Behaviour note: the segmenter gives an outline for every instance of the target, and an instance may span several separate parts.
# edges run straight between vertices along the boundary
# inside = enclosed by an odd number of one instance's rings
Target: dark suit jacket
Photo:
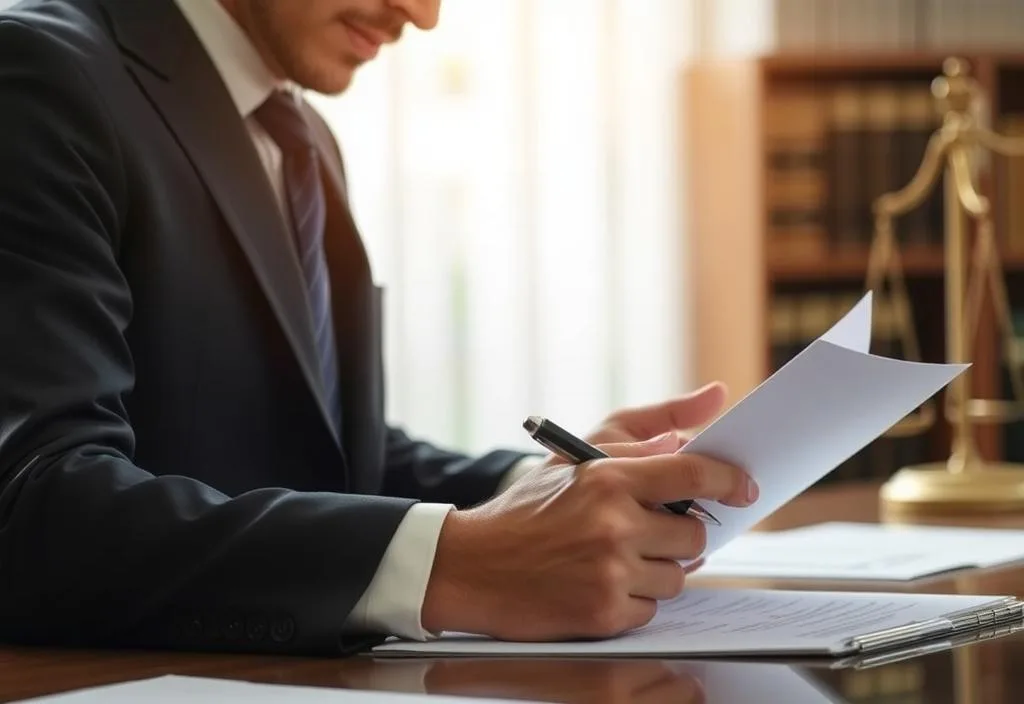
[[[218,73],[172,0],[29,0],[0,17],[0,639],[22,643],[335,653],[366,643],[343,628],[402,518],[416,500],[474,504],[490,496],[518,454],[501,450],[473,460],[417,441],[386,425],[382,401],[381,300],[347,207],[341,157],[326,125],[315,115],[330,205],[327,243],[344,400],[344,436],[332,433],[316,379],[316,356],[301,272],[257,154]]]

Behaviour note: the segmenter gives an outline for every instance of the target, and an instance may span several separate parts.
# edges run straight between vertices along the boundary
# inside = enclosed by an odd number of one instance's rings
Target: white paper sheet
[[[723,655],[841,655],[849,638],[942,617],[964,610],[971,610],[993,604],[1000,599],[989,595],[981,596],[854,592],[849,593],[748,589],[726,590],[690,588],[677,599],[662,603],[650,624],[620,637],[596,641],[522,643],[500,641],[463,634],[446,634],[438,640],[423,642],[390,641],[374,649],[375,654],[436,655],[623,657],[654,655],[668,657]]]
[[[709,558],[697,577],[737,577],[826,580],[908,581],[958,570],[995,567],[1024,561],[1024,531],[1020,530],[829,522],[798,529],[767,533],[751,533],[740,536]]]
[[[825,333],[819,339],[854,351],[869,354],[872,328],[873,294],[869,292],[844,316],[838,321]]]
[[[170,675],[107,686],[84,689],[43,698],[24,700],[21,704],[182,704],[348,704],[475,704],[500,704],[506,700],[353,690],[323,687],[308,687],[277,685],[218,679]]]
[[[684,446],[680,452],[710,455],[745,468],[758,483],[761,497],[752,507],[736,508],[705,500],[697,501],[721,521],[723,526],[707,526],[708,542],[705,556],[710,556],[810,487],[930,398],[970,366],[909,362],[869,354],[872,296],[868,292],[852,310],[824,334]]]

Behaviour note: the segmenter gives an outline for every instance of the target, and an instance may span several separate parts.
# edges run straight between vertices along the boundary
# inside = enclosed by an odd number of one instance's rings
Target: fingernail
[[[669,440],[674,434],[670,431],[651,438],[647,442],[655,445],[662,444]]]
[[[759,495],[759,489],[756,483],[753,479],[748,479],[747,482],[747,491],[746,491],[748,503],[754,503],[757,499]]]

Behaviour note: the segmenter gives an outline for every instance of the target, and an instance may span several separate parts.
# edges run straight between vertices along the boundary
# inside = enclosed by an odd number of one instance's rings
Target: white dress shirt
[[[434,637],[421,626],[421,610],[442,524],[453,505],[417,503],[407,512],[384,555],[373,579],[345,624],[354,630],[370,630],[418,640]],[[286,213],[282,155],[276,144],[254,118],[253,113],[276,90],[297,90],[294,85],[277,79],[271,74],[246,34],[217,0],[175,0],[211,58],[246,125],[276,195],[282,214]],[[504,477],[499,490],[503,491],[533,466],[532,460],[524,460]]]

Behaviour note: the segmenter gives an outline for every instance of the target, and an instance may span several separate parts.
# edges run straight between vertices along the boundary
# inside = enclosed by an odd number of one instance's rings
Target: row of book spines
[[[944,48],[949,46],[1016,47],[1024,40],[1024,9],[1017,0],[774,0],[776,50],[846,48],[873,49]]]
[[[1013,336],[1008,344],[1001,372],[1001,381],[1003,398],[1024,401],[1015,397],[1015,389],[1010,375],[1011,369],[1015,372],[1024,371],[1024,309],[1016,309],[1011,312]],[[1024,462],[1024,421],[1016,420],[1005,425],[1002,438],[1004,459],[1009,462],[1018,463]]]
[[[773,299],[770,315],[770,340],[773,369],[780,368],[826,331],[859,300],[861,294],[835,293],[780,294]],[[899,437],[886,437],[882,436],[844,462],[821,481],[821,485],[850,481],[864,481],[885,479],[904,466],[925,461],[927,452],[927,438],[923,436]],[[900,320],[895,308],[887,298],[875,300],[871,351],[875,354],[896,358],[903,357]]]
[[[767,99],[765,126],[767,148],[765,190],[770,248],[774,256],[821,257],[834,250],[867,248],[876,233],[874,206],[877,197],[903,188],[918,171],[929,141],[940,123],[928,85],[846,84],[825,89],[793,88],[772,93]],[[933,246],[940,243],[943,230],[942,188],[937,186],[921,206],[892,220],[901,244]]]
[[[995,221],[1002,240],[1006,244],[1007,250],[1015,253],[1024,252],[1024,158],[1007,158],[1001,157],[995,163],[1000,172],[997,181],[999,183],[995,206],[998,210]],[[1008,115],[998,125],[999,131],[1008,136],[1024,139],[1024,115]]]
[[[769,321],[770,344],[773,350],[773,368],[777,369],[786,363],[813,341],[829,330],[835,323],[858,303],[863,294],[843,291],[777,294],[772,298]],[[872,316],[872,353],[897,358],[903,357],[902,326],[898,310],[889,297],[884,295],[875,298]]]
[[[924,0],[777,0],[774,4],[776,45],[779,50],[853,46],[890,47],[909,47],[921,40],[920,14]]]

